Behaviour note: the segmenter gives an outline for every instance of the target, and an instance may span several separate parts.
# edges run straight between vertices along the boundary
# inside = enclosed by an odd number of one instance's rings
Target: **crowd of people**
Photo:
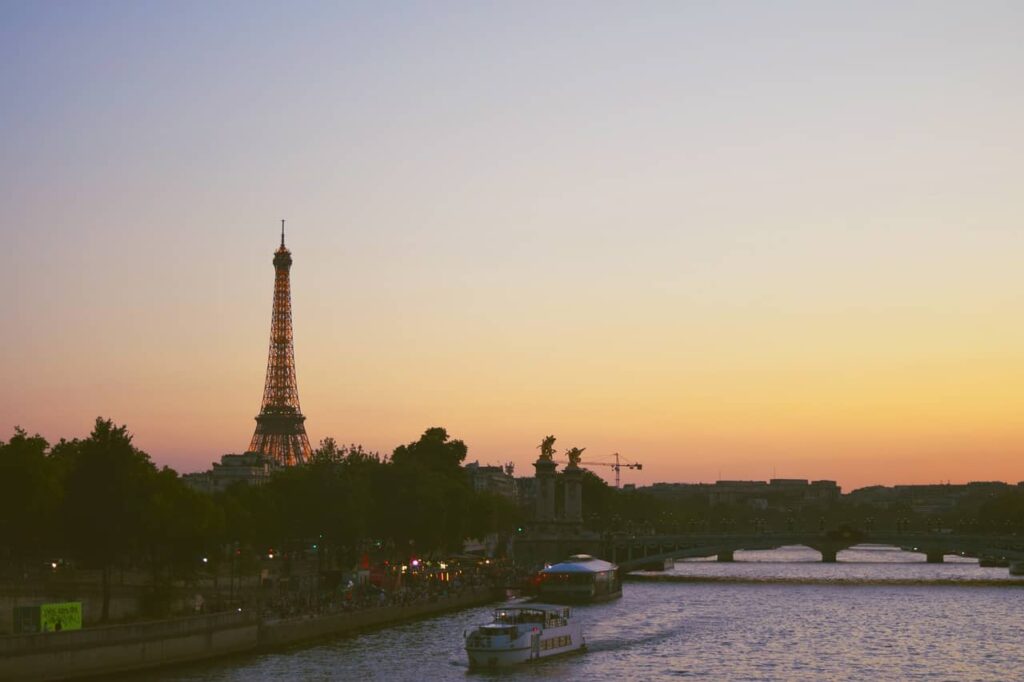
[[[402,607],[441,601],[474,591],[493,588],[502,585],[494,577],[475,572],[466,573],[443,580],[433,576],[416,578],[403,581],[389,589],[369,583],[358,585],[350,582],[333,590],[296,591],[280,589],[262,596],[258,604],[258,611],[261,617],[275,619],[324,616],[387,607]]]

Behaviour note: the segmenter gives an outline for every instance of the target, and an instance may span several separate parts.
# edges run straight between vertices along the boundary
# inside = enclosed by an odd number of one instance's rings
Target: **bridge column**
[[[662,572],[672,567],[673,563],[671,559],[666,559],[662,558],[645,563],[640,566],[640,570],[656,572]]]
[[[581,526],[583,521],[582,504],[582,482],[583,472],[573,461],[563,471],[564,489],[564,521]]]
[[[536,483],[536,505],[534,515],[534,519],[537,525],[543,528],[549,525],[555,518],[555,480],[557,465],[548,457],[541,456],[534,464]]]
[[[944,563],[944,552],[940,551],[930,551],[926,553],[926,559],[927,563],[933,564]]]
[[[734,562],[734,550],[725,550],[718,553],[716,558],[718,562]]]
[[[837,563],[837,551],[833,549],[822,549],[818,551],[820,551],[822,558],[822,563]]]

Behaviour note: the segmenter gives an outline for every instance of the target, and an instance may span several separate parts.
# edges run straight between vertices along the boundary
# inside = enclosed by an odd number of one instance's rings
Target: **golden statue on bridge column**
[[[565,451],[569,461],[569,466],[578,466],[581,460],[582,454],[586,448],[573,447]]]
[[[542,443],[538,446],[541,451],[540,459],[552,462],[554,454],[554,444],[556,440],[556,436],[550,435],[543,439]]]

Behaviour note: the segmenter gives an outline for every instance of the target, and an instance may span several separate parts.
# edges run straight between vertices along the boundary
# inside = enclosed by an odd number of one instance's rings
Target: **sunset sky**
[[[871,484],[1024,479],[1024,2],[466,2],[462,3],[2,2],[0,7],[0,320],[0,440],[17,425],[50,438],[85,436],[97,414],[127,425],[156,463],[191,472],[249,444],[263,392],[279,219],[287,218],[299,392],[311,442],[330,436],[386,453],[436,424],[469,444],[471,462],[515,463],[517,475],[530,473],[542,437],[555,433],[558,447],[587,447],[583,458],[607,461],[613,451],[645,465],[624,483],[787,477],[836,479],[846,490]]]

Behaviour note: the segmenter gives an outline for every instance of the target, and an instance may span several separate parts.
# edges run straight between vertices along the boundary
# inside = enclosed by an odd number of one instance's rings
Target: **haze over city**
[[[616,450],[645,469],[623,473],[624,483],[786,477],[835,479],[846,489],[872,484],[1024,479],[1024,279],[1020,275],[1024,47],[1019,38],[1024,6],[1013,3],[702,4],[634,3],[383,4],[117,3],[6,3],[0,10],[0,209],[5,247],[0,255],[5,351],[0,358],[0,424],[57,439],[87,435],[97,414],[127,425],[156,463],[191,472],[249,444],[264,382],[279,218],[287,218],[298,387],[311,442],[329,436],[385,453],[436,425],[469,444],[469,460],[514,464],[525,475],[545,434],[600,461]]]

